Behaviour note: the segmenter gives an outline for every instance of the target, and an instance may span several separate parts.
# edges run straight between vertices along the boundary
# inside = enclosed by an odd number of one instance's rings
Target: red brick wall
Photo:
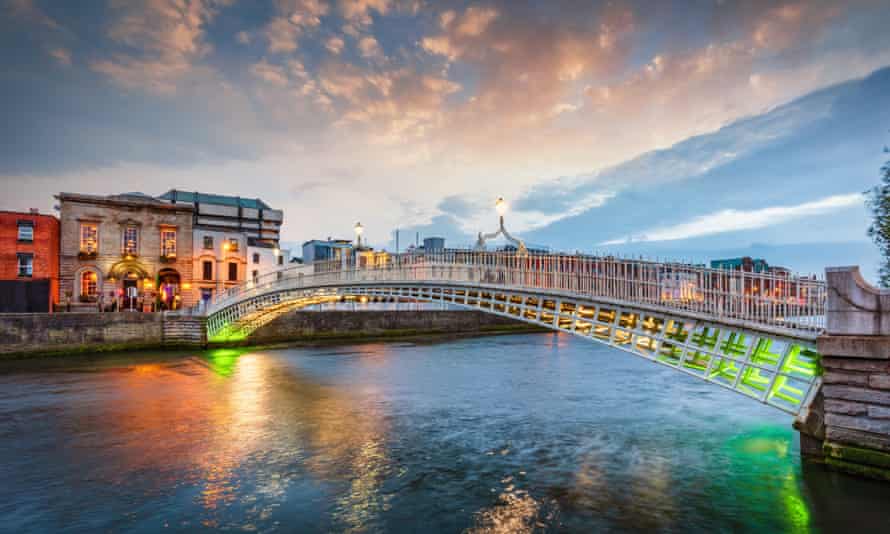
[[[59,302],[59,293],[58,289],[59,273],[60,228],[58,219],[54,216],[35,214],[0,211],[0,279],[15,280],[19,279],[17,253],[32,253],[34,258],[32,280],[49,279],[51,283],[51,294],[50,310],[52,305]],[[34,223],[34,238],[32,243],[18,243],[18,220],[28,220]]]

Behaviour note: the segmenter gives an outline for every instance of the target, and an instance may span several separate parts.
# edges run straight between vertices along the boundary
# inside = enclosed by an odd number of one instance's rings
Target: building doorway
[[[129,275],[122,280],[122,289],[123,293],[122,306],[123,310],[136,310],[139,308],[138,297],[139,293],[138,284],[138,279]]]
[[[173,269],[164,269],[159,272],[158,277],[159,285],[158,287],[161,309],[172,310],[178,310],[181,306],[181,282],[179,273]]]

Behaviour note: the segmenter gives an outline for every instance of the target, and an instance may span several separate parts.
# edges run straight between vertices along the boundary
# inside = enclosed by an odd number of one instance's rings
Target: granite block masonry
[[[823,380],[824,438],[822,450],[826,464],[836,469],[864,476],[890,481],[890,291],[877,289],[863,280],[857,267],[838,267],[826,269],[828,288],[827,325],[825,334],[818,339],[818,350],[822,354]]]

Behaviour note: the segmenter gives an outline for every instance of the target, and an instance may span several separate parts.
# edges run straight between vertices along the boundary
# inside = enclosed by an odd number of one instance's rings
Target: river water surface
[[[8,532],[196,531],[201,530],[312,532],[434,532],[625,531],[890,532],[890,485],[852,478],[801,462],[790,416],[714,386],[619,351],[565,335],[531,334],[441,341],[433,343],[375,343],[259,351],[218,350],[199,354],[140,354],[4,363],[0,367],[0,530]]]

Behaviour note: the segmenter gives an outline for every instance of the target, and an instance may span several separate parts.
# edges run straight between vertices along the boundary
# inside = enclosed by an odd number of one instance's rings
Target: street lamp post
[[[504,235],[505,239],[516,246],[518,255],[527,255],[527,250],[524,241],[513,236],[505,229],[504,216],[508,209],[508,205],[503,197],[499,197],[495,203],[495,208],[499,218],[499,228],[496,232],[488,234],[479,233],[477,242],[476,249],[480,251],[485,250],[486,241],[497,238],[500,235]]]

